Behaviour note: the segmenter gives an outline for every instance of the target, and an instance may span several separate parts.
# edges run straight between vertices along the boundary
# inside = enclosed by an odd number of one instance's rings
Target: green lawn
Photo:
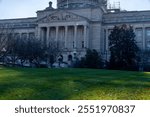
[[[25,100],[42,100],[40,99],[49,100],[77,100],[81,99],[94,100],[104,99],[108,100],[112,99],[127,100],[133,100],[137,99],[137,100],[141,99],[150,100],[150,73],[148,72],[143,73],[141,72],[131,72],[119,71],[101,70],[79,69],[38,69],[16,68],[5,68],[1,67],[0,70],[0,99]]]

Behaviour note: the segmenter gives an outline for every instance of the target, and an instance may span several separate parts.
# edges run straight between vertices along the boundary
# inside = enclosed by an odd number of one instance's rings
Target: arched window
[[[68,55],[68,61],[72,61],[73,58],[72,55]]]

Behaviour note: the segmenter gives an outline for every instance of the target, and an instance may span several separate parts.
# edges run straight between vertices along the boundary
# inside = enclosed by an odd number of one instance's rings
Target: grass
[[[38,69],[16,68],[6,68],[0,67],[0,98],[1,100],[5,99],[10,100],[84,100],[139,100],[150,100],[150,72],[134,72],[118,71],[102,70],[80,69]]]

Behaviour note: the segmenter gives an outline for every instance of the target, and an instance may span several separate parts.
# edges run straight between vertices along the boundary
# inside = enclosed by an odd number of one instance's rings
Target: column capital
[[[60,26],[55,26],[57,28]]]
[[[70,26],[65,26],[63,27],[68,28]]]
[[[145,25],[143,28],[142,26],[142,29],[146,29]]]
[[[74,25],[75,28],[79,27],[77,26],[79,25]]]

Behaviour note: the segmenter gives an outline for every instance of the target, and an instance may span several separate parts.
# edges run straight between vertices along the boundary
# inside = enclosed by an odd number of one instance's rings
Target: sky
[[[36,17],[36,11],[38,10],[42,10],[46,8],[47,6],[48,8],[48,4],[50,0],[0,0],[0,19],[5,19],[18,18],[35,17]],[[127,10],[132,11],[132,10],[136,11],[143,10],[150,10],[150,0],[110,0],[109,1],[112,5],[115,2],[120,2],[121,9],[123,10]],[[53,3],[53,7],[57,8],[56,7],[56,1],[58,0],[51,0]]]

